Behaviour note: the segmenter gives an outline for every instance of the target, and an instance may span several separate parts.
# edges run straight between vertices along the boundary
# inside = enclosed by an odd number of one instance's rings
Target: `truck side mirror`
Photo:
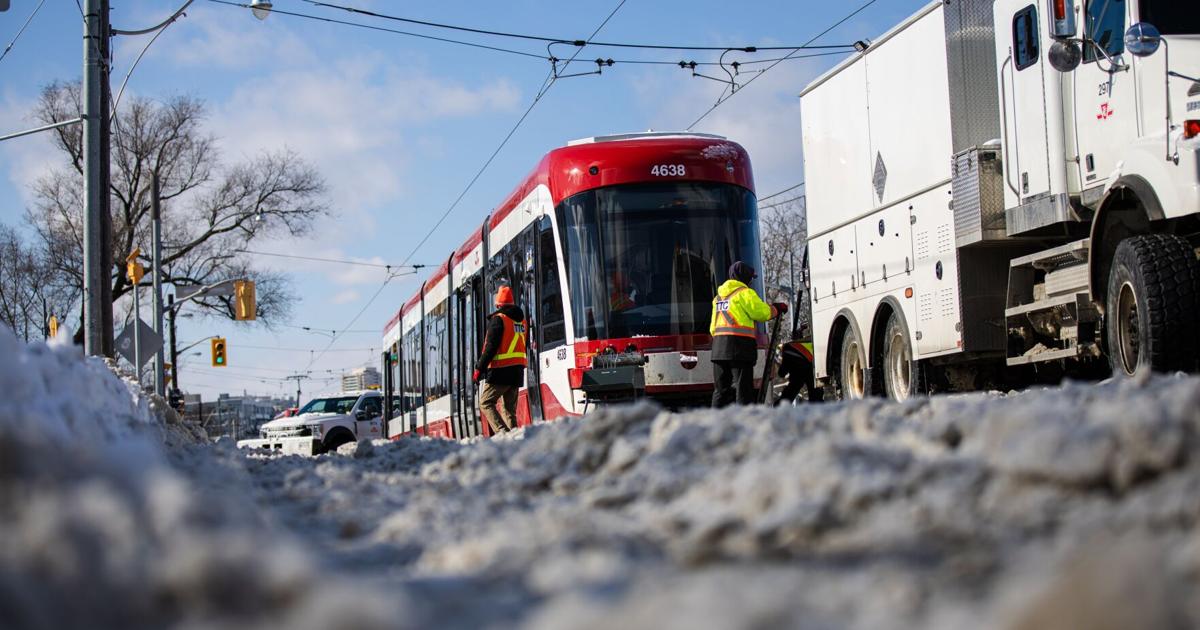
[[[1131,54],[1137,57],[1146,57],[1156,53],[1162,42],[1161,34],[1158,29],[1149,23],[1140,22],[1132,25],[1125,33],[1124,38],[1126,50]]]
[[[355,414],[356,420],[361,421],[365,421],[368,419],[366,411],[359,409]]]
[[[1051,31],[1051,37],[1057,40],[1067,39],[1076,37],[1077,32],[1075,18],[1075,0],[1048,0]]]
[[[1082,58],[1082,52],[1078,42],[1071,40],[1056,40],[1051,46],[1048,52],[1048,59],[1051,66],[1056,70],[1063,73],[1068,73],[1073,71],[1080,65]]]

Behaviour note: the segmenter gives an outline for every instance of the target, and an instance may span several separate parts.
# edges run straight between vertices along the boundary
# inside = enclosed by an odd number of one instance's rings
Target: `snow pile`
[[[467,628],[883,628],[1200,627],[1200,500],[1200,378],[1161,377],[1002,395],[981,394],[916,400],[899,405],[875,401],[781,409],[751,408],[671,413],[648,404],[599,410],[582,420],[541,425],[498,439],[462,443],[424,438],[350,445],[318,458],[266,456],[197,441],[185,428],[173,438],[170,418],[96,361],[85,361],[69,346],[18,343],[0,329],[0,469],[0,624],[7,628],[112,627]]]
[[[271,458],[247,460],[265,503],[272,501],[285,522],[345,571],[366,575],[423,602],[416,625],[468,628],[484,623],[533,628],[861,627],[1193,627],[1200,622],[1200,601],[1193,597],[1200,578],[1200,500],[1200,379],[1162,376],[1145,382],[1126,380],[1001,396],[982,394],[917,400],[900,405],[874,401],[783,409],[756,408],[674,414],[649,405],[599,411],[582,420],[534,427],[515,437],[464,444],[416,438],[358,448],[317,459]]]
[[[0,327],[0,441],[0,624],[7,628],[157,628],[183,624],[198,627],[389,627],[397,608],[384,598],[361,600],[366,589],[348,580],[322,582],[311,558],[285,536],[271,533],[243,492],[221,493],[221,485],[236,488],[250,483],[218,465],[210,447],[183,447],[174,457],[197,476],[195,482],[177,473],[162,445],[175,430],[160,423],[165,416],[99,360],[84,360],[76,349],[64,343],[22,345],[7,329]]]

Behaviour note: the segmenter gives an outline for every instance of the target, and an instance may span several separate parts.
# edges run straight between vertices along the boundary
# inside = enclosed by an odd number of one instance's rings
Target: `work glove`
[[[481,374],[478,369],[474,369],[472,375],[472,382],[477,384],[481,378]]]
[[[789,309],[788,304],[783,302],[776,302],[771,306],[774,306],[778,313],[782,315],[787,313]]]

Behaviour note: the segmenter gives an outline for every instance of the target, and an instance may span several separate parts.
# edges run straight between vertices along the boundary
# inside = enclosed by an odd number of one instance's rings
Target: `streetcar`
[[[438,265],[384,327],[382,357],[387,433],[389,437],[413,434],[459,438],[491,434],[478,409],[478,391],[471,378],[496,290],[503,285],[511,287],[529,322],[527,384],[519,391],[518,425],[579,415],[598,402],[645,397],[673,407],[709,404],[713,387],[709,328],[712,298],[734,260],[743,260],[761,271],[757,208],[750,158],[741,146],[718,135],[650,132],[581,139],[549,152],[511,194]],[[760,327],[760,366],[767,343],[764,327]],[[638,382],[617,383],[627,374],[636,374]]]

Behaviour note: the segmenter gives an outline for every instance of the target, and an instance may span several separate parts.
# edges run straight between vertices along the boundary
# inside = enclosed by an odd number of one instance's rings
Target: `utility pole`
[[[161,228],[160,190],[158,176],[156,172],[152,174],[151,184],[152,252],[153,278],[153,326],[156,333],[163,338],[163,318]],[[164,350],[160,345],[154,360],[154,383],[155,393],[160,396],[165,396]],[[174,348],[174,335],[172,330],[172,348]],[[172,354],[172,365],[174,370],[175,358]]]
[[[310,377],[306,375],[300,374],[296,374],[285,377],[286,380],[295,380],[297,384],[296,397],[296,401],[295,405],[298,409],[300,407],[301,391],[301,381]]]
[[[110,78],[112,32],[110,22],[110,0],[100,0],[100,32],[102,36],[98,41],[100,60],[99,68],[102,72],[99,119],[101,140],[99,146],[99,161],[101,192],[100,198],[101,239],[100,243],[101,271],[101,307],[102,325],[101,330],[103,354],[108,357],[114,357],[113,281],[112,222],[110,195],[111,104],[112,100]]]
[[[175,298],[173,294],[168,297],[168,307],[167,311],[169,316],[170,349],[171,377],[173,391],[181,391],[179,386],[178,375],[177,337],[176,330],[176,310],[174,307]]]
[[[90,356],[105,356],[104,310],[111,312],[111,303],[105,304],[103,298],[105,285],[111,282],[111,264],[106,268],[103,261],[104,223],[108,184],[103,178],[101,163],[104,153],[101,146],[105,143],[104,132],[107,114],[104,98],[107,81],[106,62],[102,55],[108,36],[105,26],[108,10],[108,0],[85,0],[84,64],[83,99],[84,110],[83,151],[85,178],[85,210],[83,247],[84,285],[84,331],[85,353]]]

